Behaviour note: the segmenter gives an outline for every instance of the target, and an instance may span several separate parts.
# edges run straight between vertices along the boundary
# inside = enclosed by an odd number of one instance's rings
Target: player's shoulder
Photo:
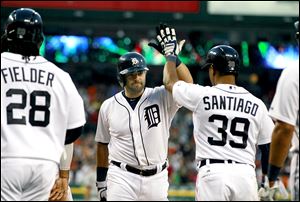
[[[166,97],[170,97],[168,96],[172,97],[172,94],[168,91],[167,90],[164,85],[160,85],[162,86],[156,86],[152,88],[149,87],[145,88],[145,90],[143,94],[143,97],[152,97],[154,99],[164,99]]]
[[[194,90],[200,88],[202,89],[200,90],[204,89],[208,89],[212,87],[208,86],[204,86],[200,84],[196,83],[189,83],[182,80],[177,81],[174,85],[173,88],[184,88]]]
[[[223,90],[227,92],[232,93],[236,96],[242,98],[243,98],[247,100],[251,100],[251,102],[253,102],[259,105],[265,106],[264,102],[262,100],[251,93],[246,89],[242,86],[233,85],[225,84],[226,85],[221,85],[217,87],[221,88],[221,86]]]
[[[69,73],[65,71],[52,62],[48,60],[42,56],[30,56],[28,61],[26,62],[25,62],[24,57],[20,54],[8,52],[4,52],[2,53],[1,54],[1,62],[8,63],[25,64],[25,63],[29,65],[32,67],[37,68],[46,69],[50,71],[55,74],[60,75],[64,77],[69,77]]]
[[[250,92],[245,88],[241,86],[237,86],[238,91],[237,89],[238,94],[242,95],[240,96],[245,96],[250,97],[250,100],[252,100],[256,102],[259,102],[263,103],[263,101],[259,98],[255,96],[255,95]]]
[[[163,93],[167,92],[167,90],[164,85],[159,85],[161,86],[150,87],[146,87],[145,89],[145,93],[150,93],[165,92]]]
[[[107,108],[111,106],[116,103],[121,102],[122,97],[122,95],[123,97],[122,92],[119,92],[114,95],[104,100],[102,104],[101,103],[101,108]]]
[[[42,60],[46,62],[44,63],[47,63],[47,68],[48,68],[54,71],[58,74],[66,77],[70,77],[69,73],[62,69],[52,62],[41,56],[37,56]]]
[[[291,65],[284,69],[281,74],[281,79],[282,79],[288,82],[293,82],[295,80],[299,81],[299,63],[296,63],[298,64]]]
[[[249,91],[247,95],[249,97],[248,100],[250,100],[254,103],[255,103],[259,106],[263,106],[261,107],[266,108],[266,106],[262,99],[257,97],[251,93]]]

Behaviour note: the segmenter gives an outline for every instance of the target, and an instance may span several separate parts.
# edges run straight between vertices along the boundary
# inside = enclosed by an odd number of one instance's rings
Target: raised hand
[[[150,42],[148,45],[156,49],[157,51],[166,56],[172,55],[177,56],[180,52],[185,42],[185,40],[180,41],[179,43],[177,42],[176,33],[175,29],[170,27],[165,24],[163,24],[161,23],[160,25],[156,27],[156,34],[157,32],[156,41],[154,42]]]

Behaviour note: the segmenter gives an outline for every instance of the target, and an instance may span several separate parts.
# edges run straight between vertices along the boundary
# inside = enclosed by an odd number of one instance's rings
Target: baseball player
[[[269,110],[270,116],[276,121],[272,136],[272,140],[270,150],[269,169],[268,173],[269,185],[263,198],[263,200],[272,200],[274,196],[274,191],[277,187],[277,180],[281,167],[283,167],[284,163],[289,151],[292,153],[292,157],[290,167],[289,187],[291,191],[291,197],[292,201],[299,201],[299,61],[294,66],[290,66],[283,70],[278,82],[275,94]],[[299,21],[295,22],[296,34],[296,39],[299,46]],[[267,190],[270,186],[271,190]]]
[[[145,87],[146,75],[148,68],[146,64],[145,59],[141,54],[134,52],[129,52],[119,58],[118,67],[118,78],[120,85],[125,89],[104,102],[101,107],[99,112],[97,129],[95,139],[97,143],[97,186],[101,200],[106,200],[106,189],[107,191],[107,200],[117,201],[168,200],[168,173],[167,169],[168,165],[167,159],[169,130],[172,120],[179,107],[174,102],[171,95],[163,86],[152,88]],[[178,75],[187,82],[193,82],[191,75],[186,69],[186,66],[181,63],[177,68]]]
[[[232,47],[224,45],[215,46],[209,52],[207,56],[207,63],[202,67],[209,70],[209,77],[213,86],[203,86],[196,84],[189,84],[183,81],[179,81],[175,68],[176,55],[179,53],[172,33],[176,31],[168,27],[161,30],[162,45],[164,48],[167,60],[164,71],[164,84],[167,90],[171,92],[175,101],[193,112],[194,136],[196,147],[196,157],[198,172],[196,184],[196,200],[205,201],[239,201],[246,200],[253,201],[258,200],[258,189],[255,170],[255,162],[256,144],[262,149],[262,169],[264,174],[267,174],[268,158],[268,147],[271,139],[271,135],[274,124],[268,114],[267,108],[262,101],[251,94],[245,89],[236,85],[236,77],[238,73],[239,61],[239,55]]]
[[[69,144],[75,141],[81,134],[82,127],[85,122],[85,118],[83,101],[78,92],[69,74],[60,69],[52,63],[39,55],[39,49],[43,41],[43,23],[40,15],[32,9],[26,8],[22,8],[13,11],[8,18],[4,34],[0,40],[5,44],[1,44],[1,95],[1,201],[33,201],[48,200],[48,198],[58,172],[58,165],[64,149],[64,144]]]

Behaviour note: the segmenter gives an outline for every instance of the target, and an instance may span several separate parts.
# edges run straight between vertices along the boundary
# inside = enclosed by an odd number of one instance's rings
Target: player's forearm
[[[107,144],[97,143],[97,158],[96,156],[97,163],[97,167],[103,167],[107,168],[108,166],[108,146]]]
[[[59,176],[60,178],[64,178],[69,179],[69,172],[72,160],[73,155],[73,151],[74,145],[72,144],[74,143],[65,145],[63,154],[62,155],[60,161],[59,168],[60,168],[59,172]]]
[[[183,63],[181,63],[176,69],[176,70],[178,77],[179,80],[182,80],[188,83],[193,83],[193,79],[189,70],[185,64]]]
[[[283,166],[289,151],[291,140],[293,136],[294,128],[294,126],[281,122],[276,122],[276,123],[272,136],[272,140],[270,148],[270,151],[269,164],[279,167]]]
[[[168,62],[165,64],[163,78],[163,82],[165,86],[168,91],[172,92],[173,86],[178,80],[178,78],[176,70],[175,62],[170,61],[166,61]]]
[[[108,146],[107,144],[99,143],[97,145],[97,169],[96,174],[97,182],[102,182],[106,180],[107,173],[108,169]],[[97,186],[101,186],[99,185],[97,184]]]
[[[263,175],[267,175],[268,169],[269,154],[270,148],[270,143],[266,143],[268,144],[258,145],[258,146],[261,151],[261,161],[262,173]]]

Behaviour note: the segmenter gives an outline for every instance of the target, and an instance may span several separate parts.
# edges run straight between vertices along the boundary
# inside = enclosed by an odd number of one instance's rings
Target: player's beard
[[[126,86],[126,90],[132,95],[137,95],[137,97],[142,94],[143,90],[144,92],[145,84],[145,80],[139,80],[141,81],[136,81],[132,82],[134,81],[128,82],[128,84]]]

